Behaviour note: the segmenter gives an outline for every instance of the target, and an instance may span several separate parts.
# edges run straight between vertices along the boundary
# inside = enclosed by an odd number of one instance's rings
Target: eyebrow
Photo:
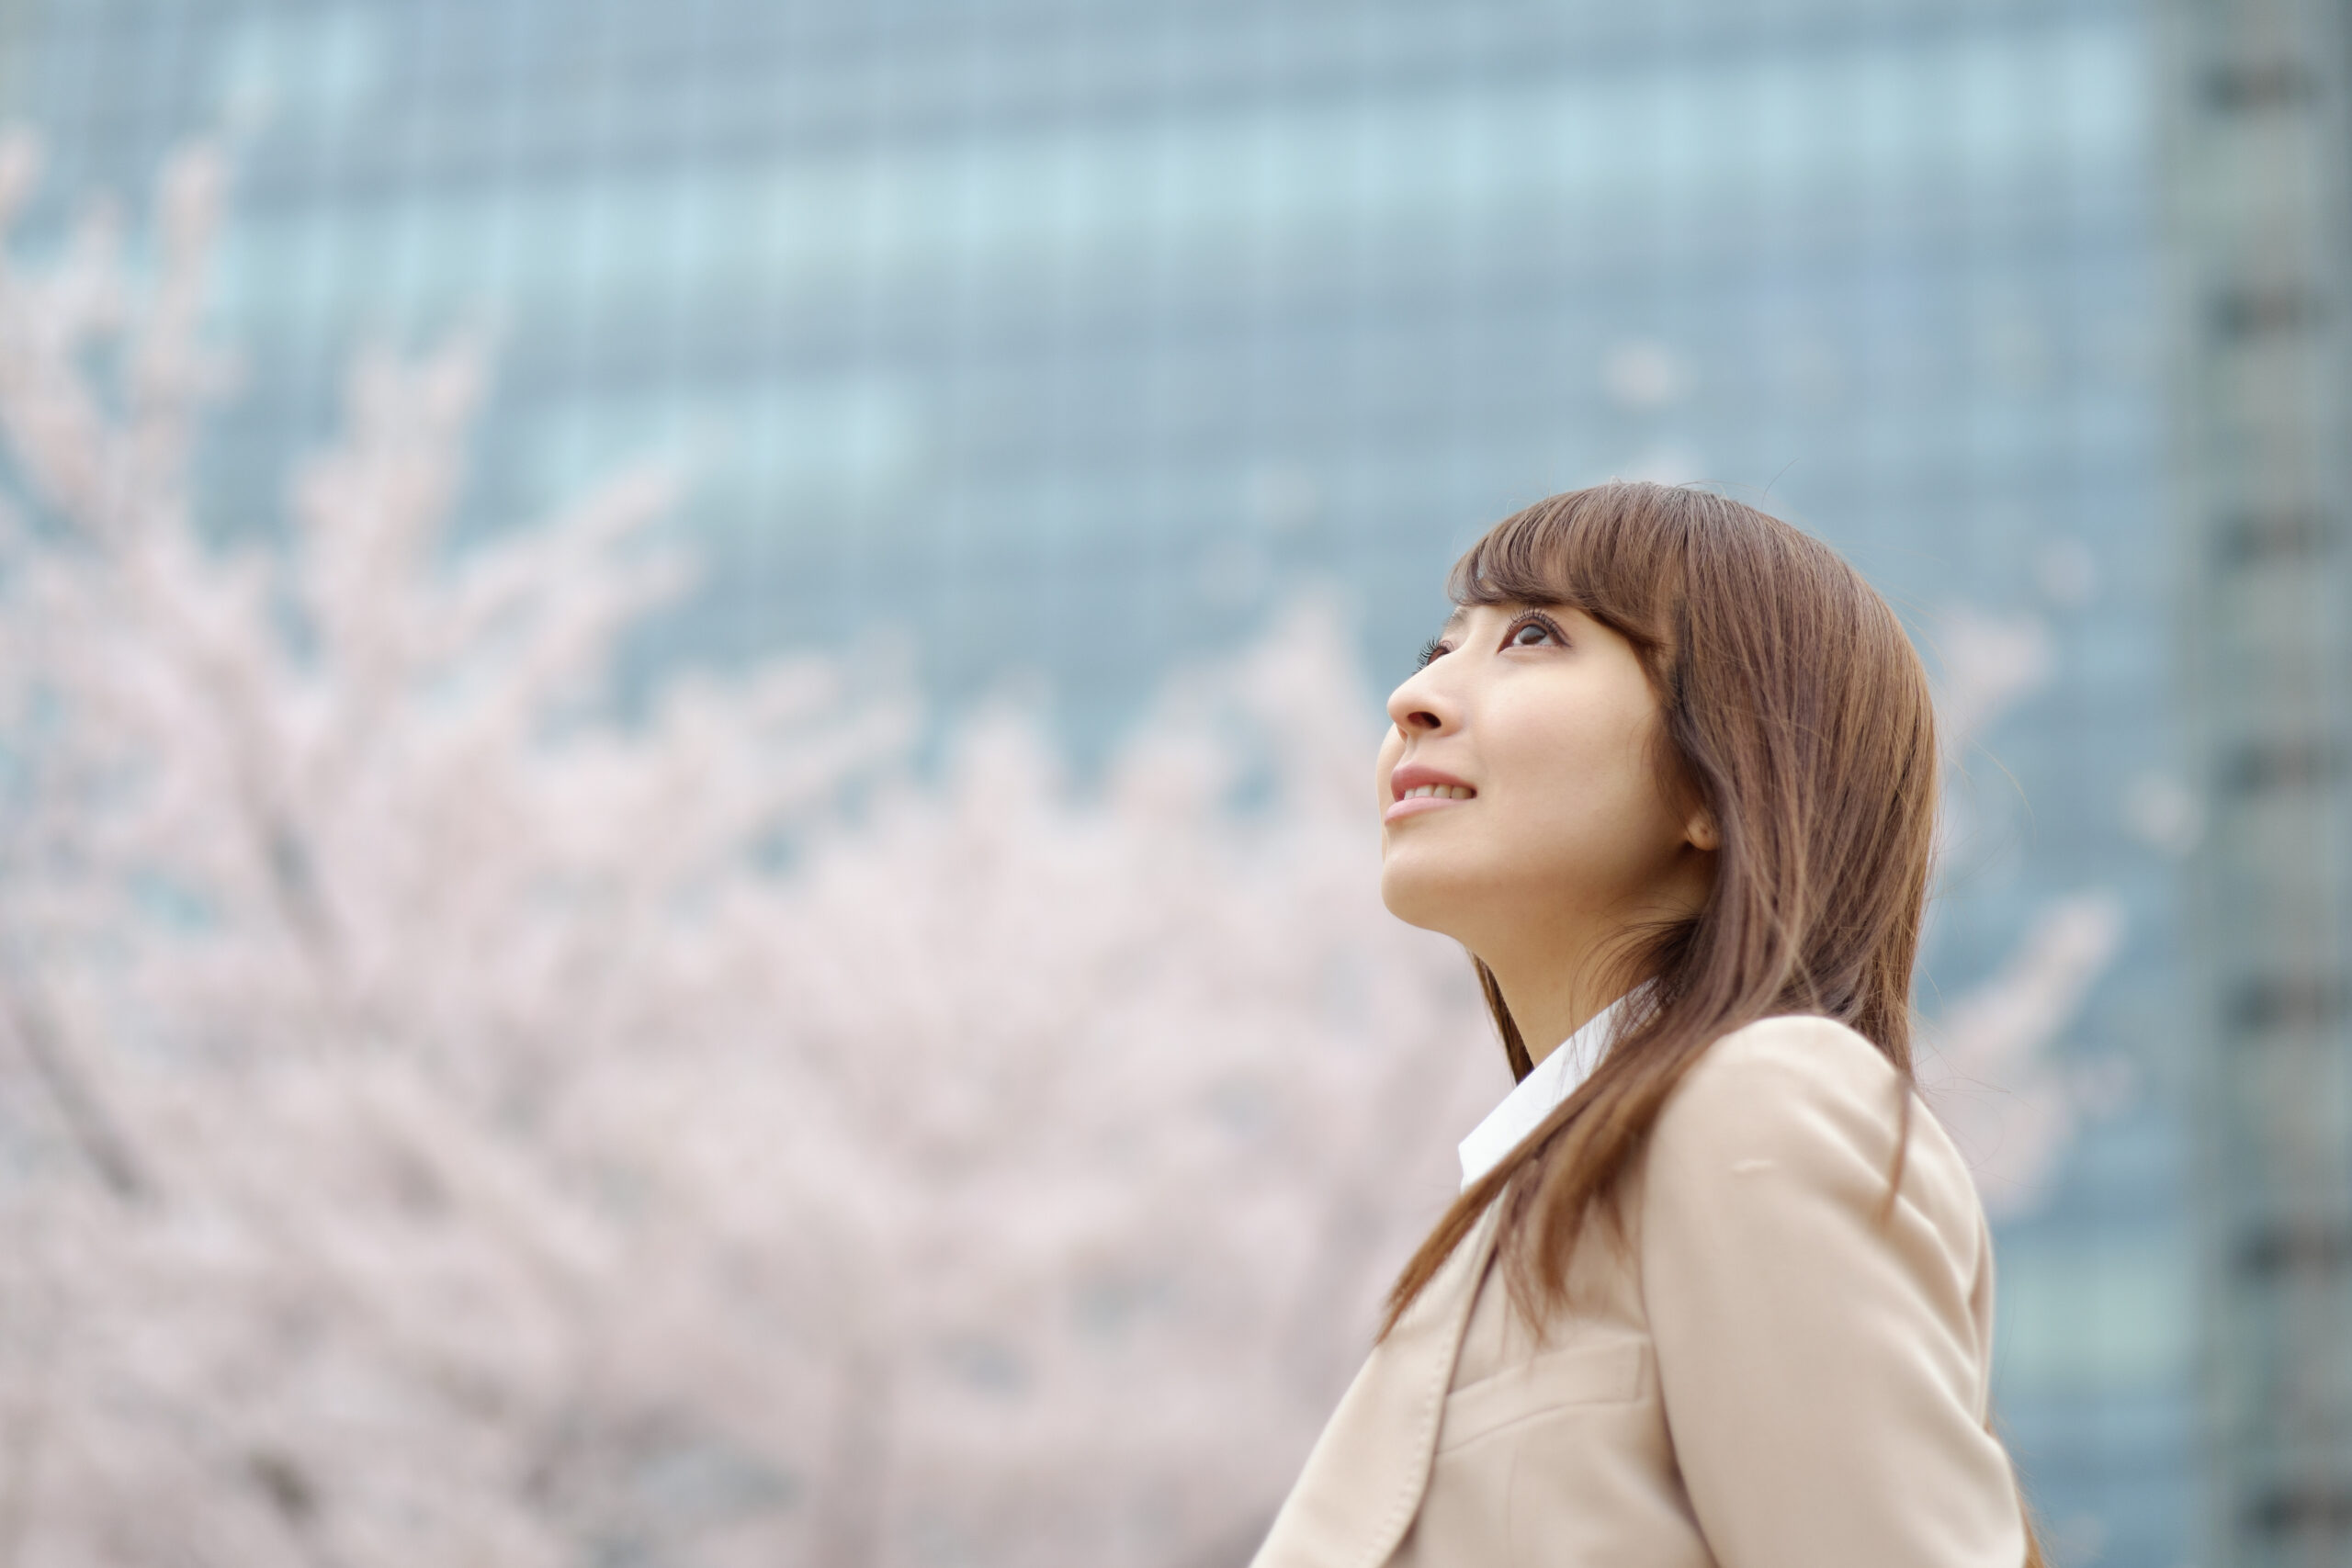
[[[1438,635],[1442,637],[1457,630],[1466,622],[1474,609],[1484,607],[1505,609],[1524,609],[1547,607],[1535,601],[1506,600],[1485,604],[1456,604],[1442,625]],[[1564,604],[1550,607],[1566,608]]]

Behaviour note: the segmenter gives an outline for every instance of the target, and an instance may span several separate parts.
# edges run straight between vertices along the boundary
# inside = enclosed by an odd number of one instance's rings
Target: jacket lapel
[[[1329,1420],[1251,1568],[1377,1568],[1393,1553],[1418,1509],[1428,1481],[1445,1399],[1466,1326],[1494,1243],[1496,1211],[1491,1206],[1385,1340],[1374,1348]]]

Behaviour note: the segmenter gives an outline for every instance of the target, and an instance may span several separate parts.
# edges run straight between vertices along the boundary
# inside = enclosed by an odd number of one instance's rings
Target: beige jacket
[[[1365,1364],[1337,1409],[1254,1562],[1254,1568],[2018,1568],[2026,1550],[2017,1494],[2006,1455],[1986,1430],[1993,1300],[1989,1233],[1969,1172],[1946,1134],[1915,1100],[1901,1193],[1888,1219],[1880,1218],[1900,1122],[1896,1075],[1874,1047],[1849,1028],[1818,1017],[1785,1016],[1741,1028],[1713,1044],[1668,1101],[1624,1200],[1625,1242],[1589,1225],[1568,1267],[1572,1309],[1549,1320],[1540,1346],[1509,1311],[1490,1213]]]

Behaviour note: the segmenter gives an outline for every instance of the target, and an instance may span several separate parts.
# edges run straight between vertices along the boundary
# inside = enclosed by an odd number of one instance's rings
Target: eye
[[[1420,649],[1416,664],[1416,668],[1425,668],[1436,659],[1452,650],[1450,646],[1442,639],[1432,638]]]
[[[1504,646],[1508,648],[1528,648],[1544,646],[1548,644],[1565,646],[1567,639],[1557,623],[1549,616],[1542,614],[1531,614],[1517,620],[1506,635]]]

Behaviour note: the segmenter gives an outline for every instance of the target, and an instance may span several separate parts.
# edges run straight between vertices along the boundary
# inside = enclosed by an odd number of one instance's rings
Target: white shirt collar
[[[1542,1060],[1459,1145],[1464,1190],[1497,1166],[1558,1106],[1570,1097],[1597,1066],[1611,1041],[1630,994],[1609,1004]]]

